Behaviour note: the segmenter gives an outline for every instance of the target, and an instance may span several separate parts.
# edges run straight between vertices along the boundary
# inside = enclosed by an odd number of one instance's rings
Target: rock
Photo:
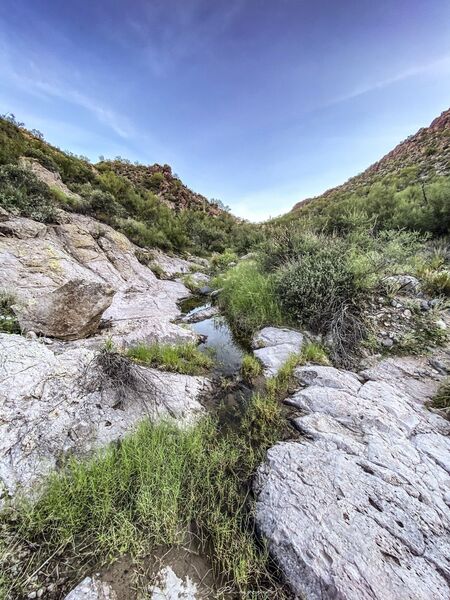
[[[150,600],[196,600],[197,596],[197,587],[188,576],[184,581],[177,576],[171,567],[165,567],[157,574],[155,585],[151,586],[149,590],[150,596],[149,595]]]
[[[92,366],[96,353],[92,350],[63,343],[56,349],[18,335],[0,334],[0,415],[0,488],[12,496],[20,487],[30,492],[33,485],[56,467],[61,457],[66,453],[89,454],[94,450],[120,438],[134,429],[137,424],[147,418],[154,420],[173,418],[181,427],[194,423],[204,410],[200,402],[200,397],[210,389],[210,382],[206,379],[135,366],[132,384],[124,387],[124,392]]]
[[[158,280],[149,268],[140,263],[135,256],[136,249],[127,238],[110,227],[86,216],[64,212],[64,218],[57,226],[46,226],[24,218],[15,218],[7,221],[9,234],[0,237],[0,279],[3,288],[14,292],[19,304],[27,304],[30,300],[39,303],[39,298],[48,294],[72,280],[80,280],[110,286],[115,292],[112,303],[102,318],[109,327],[98,332],[96,339],[92,338],[88,342],[102,344],[105,337],[109,337],[118,345],[134,343],[138,341],[152,341],[173,342],[197,339],[194,333],[172,322],[181,314],[177,302],[190,294],[182,283]]]
[[[210,295],[212,291],[213,291],[211,287],[207,286],[202,286],[204,287],[199,288],[198,293],[205,296]]]
[[[2,207],[0,205],[0,222],[6,221],[10,219],[11,215]]]
[[[305,336],[300,332],[284,328],[266,327],[254,336],[252,343],[255,356],[263,363],[265,376],[267,377],[276,375],[279,370],[292,354],[300,352],[304,342]]]
[[[96,575],[92,577],[87,577],[74,589],[65,597],[65,600],[117,600],[117,596],[109,584],[100,580]]]
[[[269,450],[265,464],[260,467],[254,487],[257,498],[256,520],[259,530],[268,540],[270,550],[295,594],[307,600],[359,600],[363,598],[382,600],[393,598],[413,600],[444,599],[449,597],[450,514],[446,503],[448,499],[450,454],[449,422],[425,409],[424,404],[435,392],[438,382],[426,374],[425,361],[421,359],[396,359],[384,360],[361,374],[367,382],[361,384],[360,377],[328,367],[298,367],[296,377],[310,387],[296,392],[288,401],[306,414],[295,419],[296,426],[306,436],[297,441],[279,443]]]
[[[205,284],[209,282],[210,278],[209,276],[203,273],[199,272],[195,272],[188,275],[189,278],[195,286],[201,287],[201,284]]]
[[[192,270],[198,266],[196,263],[190,260],[186,260],[176,256],[168,256],[161,251],[153,248],[151,252],[152,256],[152,262],[158,266],[161,272],[161,279],[172,279],[179,275],[185,275],[191,273]],[[202,273],[202,274],[208,281],[208,277]]]
[[[381,343],[384,347],[389,348],[390,348],[394,345],[394,341],[389,337],[384,337],[383,339],[382,337]]]
[[[385,278],[385,282],[396,291],[414,296],[418,294],[421,290],[421,285],[419,281],[416,277],[409,275],[396,275]]]
[[[29,300],[27,304],[14,305],[13,309],[18,319],[21,329],[26,332],[31,331],[47,336],[65,340],[81,339],[96,333],[103,313],[111,304],[114,291],[108,284],[78,280],[72,280],[55,289],[49,293],[40,295],[38,300]]]
[[[218,308],[214,306],[206,306],[197,311],[193,311],[189,314],[185,316],[180,320],[185,323],[196,323],[204,320],[209,319],[219,314],[220,312]]]
[[[82,202],[81,196],[71,191],[62,181],[60,174],[49,170],[39,163],[37,159],[26,157],[20,157],[18,165],[32,172],[36,177],[38,179],[52,188],[56,188],[68,198]]]

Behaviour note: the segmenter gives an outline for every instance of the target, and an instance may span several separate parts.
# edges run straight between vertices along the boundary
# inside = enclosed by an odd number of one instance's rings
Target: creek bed
[[[199,345],[199,349],[206,352],[211,352],[215,358],[216,364],[214,370],[215,374],[225,376],[231,376],[236,374],[240,369],[246,350],[242,344],[234,337],[225,317],[218,315],[189,325],[204,341]],[[205,302],[205,297],[198,297],[194,296],[184,301],[180,306],[184,316],[191,316],[211,306],[211,302]]]

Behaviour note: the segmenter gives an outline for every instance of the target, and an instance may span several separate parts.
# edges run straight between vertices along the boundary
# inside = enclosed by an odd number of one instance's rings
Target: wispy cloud
[[[328,103],[327,106],[338,104],[364,95],[372,92],[386,88],[396,83],[424,74],[445,74],[450,73],[450,56],[445,56],[429,63],[415,66],[406,69],[394,75],[362,86],[358,86],[349,92],[335,98]]]
[[[0,46],[0,73],[3,79],[7,79],[11,85],[23,92],[45,98],[55,98],[75,105],[89,112],[101,123],[109,128],[122,138],[127,139],[133,137],[135,131],[129,119],[115,111],[97,99],[73,87],[73,83],[69,82],[57,74],[63,70],[57,68],[54,63],[50,63],[42,57],[40,64],[47,65],[47,69],[38,66],[36,61],[24,61],[20,62],[14,58],[15,54],[11,52],[4,39]]]

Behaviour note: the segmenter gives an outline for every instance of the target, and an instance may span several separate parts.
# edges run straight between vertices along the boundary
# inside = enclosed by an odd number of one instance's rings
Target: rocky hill
[[[114,160],[110,161],[103,161],[96,165],[99,170],[110,170],[130,181],[134,185],[146,189],[156,194],[159,199],[172,209],[177,211],[189,209],[202,211],[210,215],[215,216],[223,212],[217,203],[209,201],[206,197],[189,189],[172,170],[170,166],[166,164],[162,165],[156,163],[150,166],[138,164],[134,164],[126,160]]]
[[[297,203],[291,211],[295,212],[316,200],[332,200],[345,194],[364,193],[373,183],[381,181],[396,182],[399,190],[409,184],[427,180],[434,176],[450,175],[450,108],[433,120],[429,127],[422,128],[416,133],[400,143],[380,160],[369,167],[362,173],[351,178],[343,184],[328,190],[318,197],[306,199]]]

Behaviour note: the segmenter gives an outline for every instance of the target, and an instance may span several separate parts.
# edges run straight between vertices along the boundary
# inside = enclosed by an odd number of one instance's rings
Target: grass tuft
[[[25,540],[35,551],[29,560],[23,561],[18,571],[10,568],[7,548],[0,555],[0,565],[6,597],[20,597],[29,590],[26,585],[28,577],[44,564],[46,573],[58,574],[63,570],[69,586],[94,569],[98,569],[112,558],[127,553],[137,558],[162,545],[183,545],[193,526],[199,537],[201,549],[211,557],[215,571],[241,597],[267,593],[269,597],[283,597],[279,584],[273,582],[267,548],[255,537],[253,521],[253,504],[248,493],[251,478],[264,457],[267,448],[280,439],[283,423],[279,402],[269,396],[254,395],[247,403],[237,427],[225,432],[213,418],[205,418],[192,429],[182,430],[169,423],[152,424],[146,420],[137,431],[88,460],[71,459],[63,471],[50,477],[41,496],[34,504],[25,499],[3,514],[3,527],[8,529],[10,540]]]
[[[244,379],[245,380],[251,383],[254,379],[260,376],[263,372],[263,368],[261,362],[254,356],[250,354],[246,354],[243,358],[241,366],[241,374]]]
[[[187,343],[175,345],[155,343],[151,344],[146,344],[142,343],[128,349],[125,354],[129,358],[146,365],[168,371],[191,375],[199,375],[205,373],[213,367],[214,362],[212,358],[199,350],[197,346],[193,343]]]

